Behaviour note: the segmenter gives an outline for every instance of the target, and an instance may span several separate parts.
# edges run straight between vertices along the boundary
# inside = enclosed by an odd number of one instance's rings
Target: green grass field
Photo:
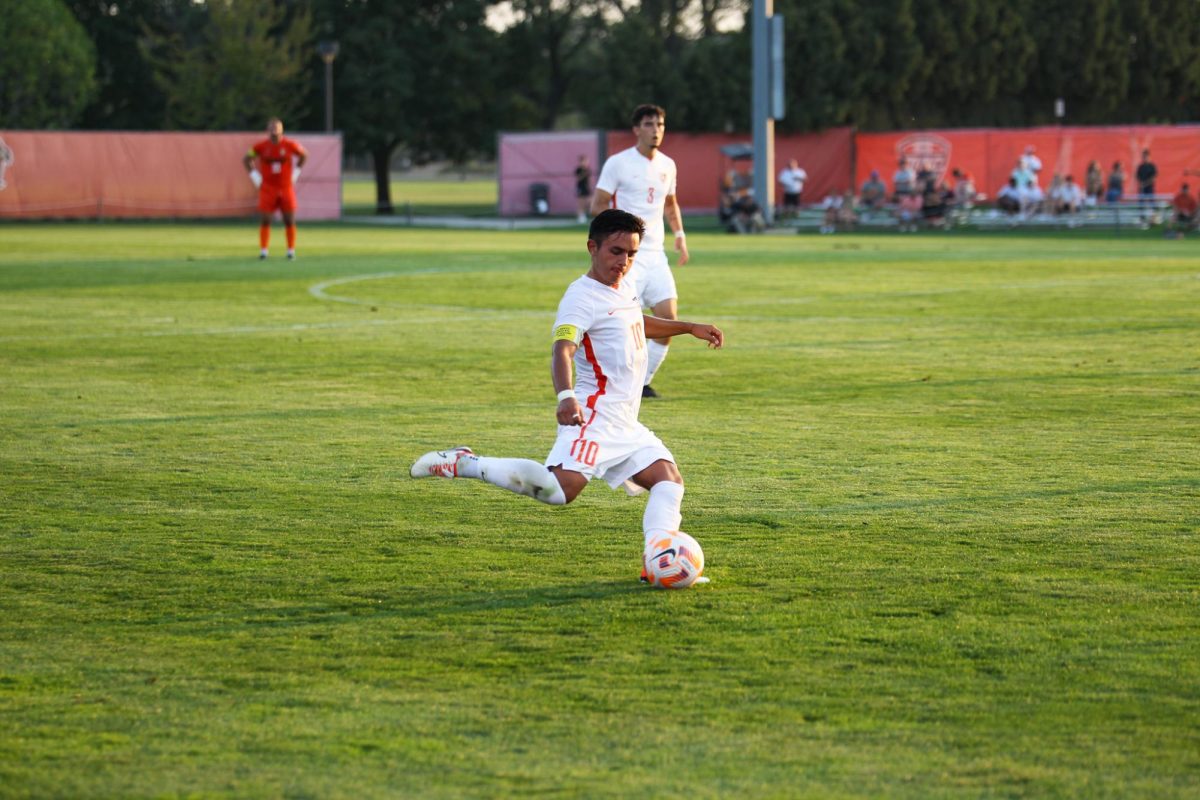
[[[683,526],[705,546],[712,584],[676,593],[639,586],[642,502],[593,484],[570,508],[549,508],[475,481],[410,481],[408,463],[429,448],[467,443],[484,454],[542,458],[554,437],[548,330],[562,289],[586,268],[580,232],[490,234],[303,225],[298,262],[256,261],[256,228],[242,225],[0,225],[0,797],[7,798],[948,797],[1195,798],[1200,792],[1200,256],[1196,243],[1139,236],[691,236],[693,263],[677,271],[684,315],[721,324],[729,340],[722,352],[679,340],[655,383],[665,398],[645,405],[642,417],[675,452],[688,485]]]
[[[497,209],[497,184],[494,178],[483,180],[392,180],[390,187],[391,197],[396,213],[410,213],[424,215],[437,215],[494,216]],[[349,216],[375,213],[377,199],[374,181],[366,176],[347,176],[342,180],[343,213]]]

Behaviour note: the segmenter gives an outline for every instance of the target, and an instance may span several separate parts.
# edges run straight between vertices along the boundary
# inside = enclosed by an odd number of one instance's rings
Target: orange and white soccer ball
[[[650,584],[657,588],[683,589],[692,586],[703,573],[705,561],[703,552],[698,542],[688,534],[681,532],[673,532],[656,536],[647,542],[643,557],[645,571]]]

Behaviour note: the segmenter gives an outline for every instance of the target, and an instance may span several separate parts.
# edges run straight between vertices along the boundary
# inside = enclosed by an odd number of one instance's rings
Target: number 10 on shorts
[[[597,442],[583,439],[577,439],[572,442],[570,454],[575,460],[588,466],[595,466],[598,454],[599,446]]]

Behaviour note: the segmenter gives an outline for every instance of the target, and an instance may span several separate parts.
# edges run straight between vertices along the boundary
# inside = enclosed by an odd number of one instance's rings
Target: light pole
[[[325,65],[325,132],[333,132],[333,97],[332,74],[332,64],[338,53],[339,47],[337,40],[323,40],[317,43],[317,51]]]

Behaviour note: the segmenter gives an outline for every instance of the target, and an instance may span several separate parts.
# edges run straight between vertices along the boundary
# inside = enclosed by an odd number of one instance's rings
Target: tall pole
[[[333,89],[332,64],[338,53],[339,47],[338,42],[333,40],[318,41],[317,50],[325,66],[325,132],[333,132]]]
[[[773,16],[773,0],[753,0],[752,45],[752,117],[754,160],[753,184],[755,198],[768,224],[774,221],[774,120],[771,110],[771,77],[772,45],[769,19]]]

